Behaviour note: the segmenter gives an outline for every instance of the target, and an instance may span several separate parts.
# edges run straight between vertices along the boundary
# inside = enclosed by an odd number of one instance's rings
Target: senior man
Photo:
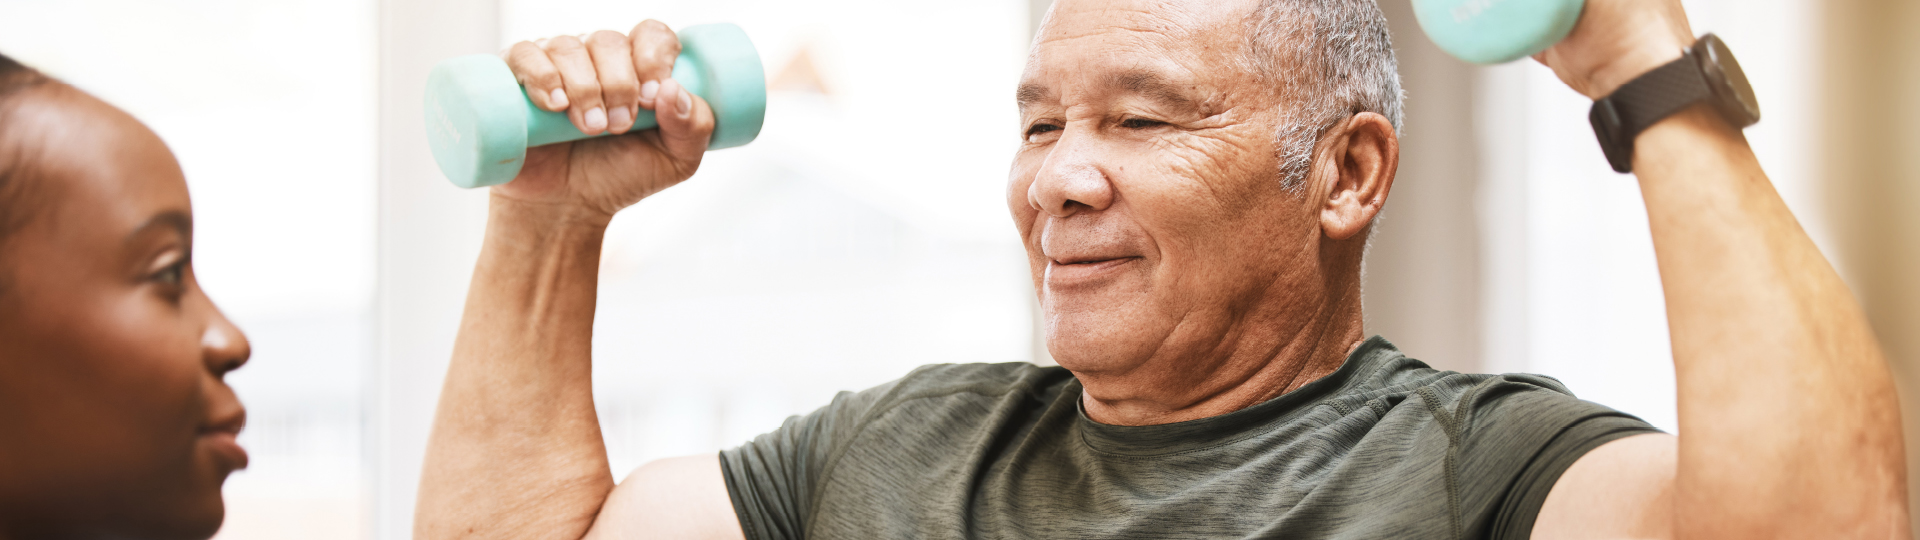
[[[421,538],[1187,538],[1904,538],[1908,535],[1900,422],[1887,367],[1858,306],[1773,190],[1735,124],[1702,104],[1654,122],[1632,141],[1667,300],[1685,437],[1660,434],[1638,419],[1575,398],[1550,378],[1439,373],[1363,333],[1359,277],[1368,234],[1394,183],[1401,94],[1385,22],[1372,0],[1060,0],[1041,27],[1016,94],[1024,142],[1015,155],[1006,198],[1030,258],[1056,369],[1022,364],[932,366],[832,402],[734,450],[649,463],[615,485],[590,396],[590,335],[601,234],[614,212],[689,177],[701,163],[712,112],[668,77],[678,41],[662,24],[513,46],[509,60],[539,106],[568,112],[584,131],[629,131],[635,107],[657,111],[660,129],[532,150],[521,178],[493,190],[488,230],[429,450],[416,525]],[[1574,34],[1539,57],[1573,88],[1596,100],[1676,59],[1694,39],[1676,0],[1590,0]],[[902,111],[897,136],[911,136],[917,111]]]

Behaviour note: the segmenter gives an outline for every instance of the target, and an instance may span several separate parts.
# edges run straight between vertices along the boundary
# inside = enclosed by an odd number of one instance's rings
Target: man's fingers
[[[656,102],[656,117],[659,123],[659,135],[664,151],[689,174],[697,167],[709,144],[715,122],[712,111],[704,100],[687,91],[676,81],[669,78],[662,80]]]
[[[682,46],[677,36],[665,23],[648,19],[635,26],[629,35],[604,30],[584,37],[564,36],[515,44],[503,55],[535,104],[547,110],[565,110],[573,124],[585,134],[623,133],[631,129],[641,109],[654,110],[662,128],[662,139],[676,159],[691,158],[695,164],[704,150],[712,129],[712,113],[703,100],[686,92],[670,76]],[[679,128],[667,128],[671,122]]]
[[[585,43],[599,76],[601,95],[606,107],[608,131],[612,133],[624,133],[632,127],[639,98],[639,82],[636,78],[629,40],[624,34],[607,30],[602,30],[589,35]]]
[[[531,101],[545,110],[554,111],[565,110],[569,103],[563,90],[563,83],[559,73],[551,61],[546,51],[533,42],[523,41],[512,45],[503,56],[510,70],[525,88]]]
[[[675,61],[681,50],[681,44],[676,34],[665,24],[656,20],[649,19],[641,22],[629,33],[634,71],[641,84],[639,103],[643,108],[659,111],[663,109],[656,106],[656,98],[661,95],[661,85],[670,78]]]
[[[574,125],[584,133],[599,134],[606,131],[608,124],[599,78],[590,54],[581,40],[572,36],[560,36],[548,39],[545,47],[548,57],[559,73],[563,83],[565,95],[570,103],[568,114]]]

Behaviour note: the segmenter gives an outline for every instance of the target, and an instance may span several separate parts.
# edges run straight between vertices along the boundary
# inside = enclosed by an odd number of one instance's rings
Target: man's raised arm
[[[1633,162],[1647,208],[1664,291],[1677,376],[1680,438],[1625,438],[1593,451],[1568,470],[1554,487],[1532,533],[1534,538],[1622,537],[1644,534],[1682,538],[1909,538],[1906,477],[1898,402],[1888,366],[1860,306],[1775,191],[1741,132],[1705,105],[1697,105],[1649,127],[1637,137]],[[1570,86],[1595,99],[1677,57],[1694,39],[1678,0],[1589,0],[1581,24],[1568,39],[1540,56]]]
[[[648,20],[628,35],[604,31],[581,39],[566,37],[517,44],[507,52],[510,66],[525,83],[534,102],[550,110],[566,110],[582,132],[628,131],[638,107],[655,110],[659,129],[531,149],[519,179],[493,188],[487,230],[431,436],[416,513],[416,538],[559,538],[651,536],[679,538],[740,538],[715,455],[681,458],[648,464],[616,488],[597,421],[591,391],[591,336],[601,244],[606,226],[617,211],[689,177],[698,168],[714,125],[711,109],[668,77],[680,44],[666,26]]]

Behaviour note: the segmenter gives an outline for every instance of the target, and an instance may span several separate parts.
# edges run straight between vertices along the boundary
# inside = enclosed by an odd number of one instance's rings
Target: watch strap
[[[1636,78],[1594,103],[1589,116],[1597,137],[1610,164],[1616,172],[1630,173],[1635,137],[1653,124],[1698,102],[1712,98],[1712,91],[1694,54],[1685,51],[1681,57]]]

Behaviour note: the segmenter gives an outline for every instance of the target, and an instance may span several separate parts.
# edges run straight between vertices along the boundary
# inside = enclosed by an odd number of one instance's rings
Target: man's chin
[[[1057,364],[1079,374],[1111,373],[1128,371],[1146,361],[1154,349],[1146,343],[1154,332],[1115,325],[1073,324],[1079,321],[1061,321],[1056,318],[1049,326],[1047,334],[1048,350]]]

